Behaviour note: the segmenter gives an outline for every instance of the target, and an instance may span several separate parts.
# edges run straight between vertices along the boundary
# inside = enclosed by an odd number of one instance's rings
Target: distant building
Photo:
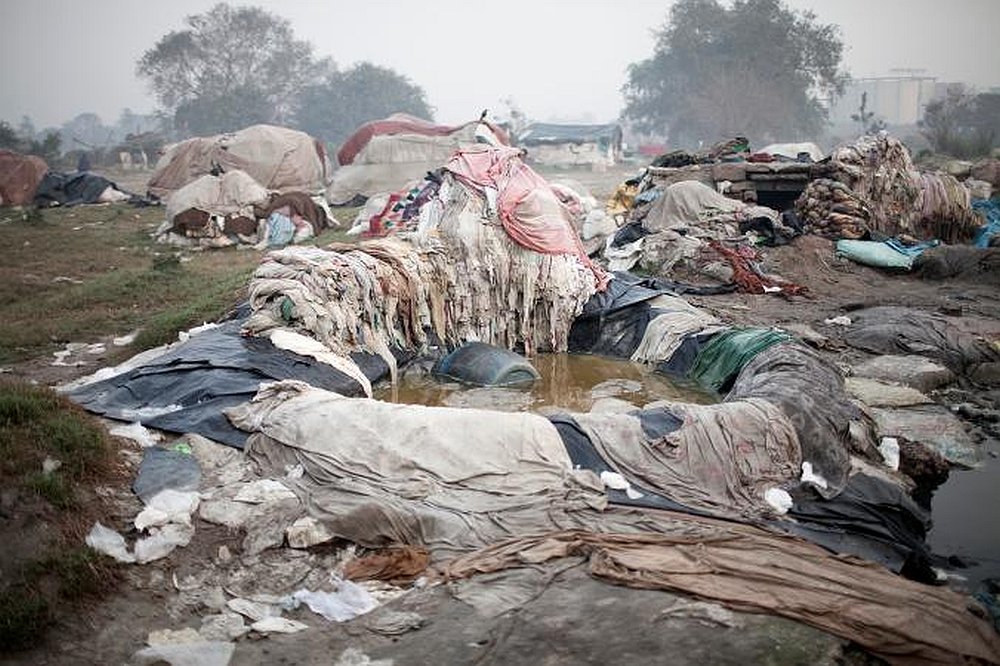
[[[558,167],[587,166],[597,168],[615,165],[622,158],[622,129],[618,124],[590,125],[565,125],[546,123],[534,123],[525,128],[517,138],[518,144],[528,148],[528,159],[535,163]]]
[[[944,96],[950,84],[938,83],[935,78],[923,76],[911,75],[854,79],[847,84],[844,95],[836,100],[830,110],[830,120],[835,125],[845,125],[852,122],[851,116],[858,113],[861,103],[862,94],[867,93],[866,110],[874,113],[874,120],[881,120],[892,126],[903,125],[914,125],[921,120],[927,104]]]

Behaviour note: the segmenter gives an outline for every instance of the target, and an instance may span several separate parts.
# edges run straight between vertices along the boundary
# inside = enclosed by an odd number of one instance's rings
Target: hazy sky
[[[620,93],[627,65],[652,54],[652,30],[665,22],[670,0],[533,0],[429,0],[423,3],[398,0],[262,0],[231,4],[253,4],[290,19],[297,36],[313,43],[317,55],[330,56],[342,67],[364,60],[392,68],[424,88],[440,122],[452,123],[472,119],[483,107],[502,111],[501,98],[512,97],[531,119],[604,122],[617,116],[622,104]],[[31,116],[37,126],[56,125],[83,111],[94,111],[110,124],[125,106],[137,112],[151,112],[156,102],[134,74],[136,60],[166,32],[182,28],[183,16],[206,11],[216,2],[207,0],[0,0],[0,118],[16,123],[24,113]],[[894,68],[919,68],[942,81],[963,81],[983,88],[1000,85],[1000,51],[994,43],[1000,19],[1000,0],[785,0],[792,9],[812,9],[822,22],[840,25],[846,49],[844,66],[855,76],[887,75]]]

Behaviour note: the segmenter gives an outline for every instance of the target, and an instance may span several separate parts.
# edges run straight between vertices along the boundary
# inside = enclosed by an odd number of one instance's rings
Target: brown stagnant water
[[[374,397],[381,400],[410,404],[490,409],[502,411],[530,411],[551,412],[555,411],[588,412],[600,398],[616,398],[639,407],[658,400],[701,403],[718,402],[718,397],[694,385],[675,382],[666,376],[629,361],[585,354],[540,354],[529,360],[541,375],[541,379],[528,386],[513,388],[471,387],[455,382],[443,382],[425,372],[417,370],[403,373],[397,386],[375,387]]]

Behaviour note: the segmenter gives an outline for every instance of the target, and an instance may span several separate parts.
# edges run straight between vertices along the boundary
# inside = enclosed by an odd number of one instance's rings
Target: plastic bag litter
[[[766,490],[764,494],[764,499],[774,510],[776,514],[783,515],[789,511],[793,505],[793,500],[789,493],[782,488],[773,487]]]
[[[97,551],[113,558],[120,562],[132,563],[136,561],[135,556],[129,552],[123,536],[116,531],[105,526],[97,521],[85,540],[87,545]]]
[[[190,526],[171,523],[160,527],[154,527],[151,531],[151,536],[138,540],[134,546],[135,560],[139,563],[145,563],[165,557],[171,553],[176,547],[189,545],[194,533],[194,528]]]
[[[218,641],[205,641],[193,643],[158,645],[145,648],[133,654],[132,663],[140,666],[166,664],[173,666],[228,666],[236,647],[234,643]]]
[[[296,608],[300,603],[304,603],[314,612],[331,621],[344,622],[369,612],[377,607],[378,603],[369,593],[366,589],[350,581],[337,581],[337,591],[332,593],[319,591],[313,592],[306,589],[300,589],[291,596],[288,602],[291,608]]]
[[[197,510],[200,500],[199,493],[191,491],[184,492],[176,490],[168,489],[160,492],[149,499],[144,509],[138,514],[134,520],[135,527],[140,530],[169,523],[176,523],[186,525],[191,525],[191,515]]]
[[[900,461],[900,449],[898,439],[893,437],[882,437],[881,441],[878,448],[887,467],[893,470],[898,470]]]
[[[308,629],[308,625],[294,620],[274,616],[267,617],[255,622],[251,625],[251,629],[260,633],[296,633]]]

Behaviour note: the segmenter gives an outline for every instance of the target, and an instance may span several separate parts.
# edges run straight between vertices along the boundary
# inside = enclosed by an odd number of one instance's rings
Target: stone
[[[845,388],[848,393],[867,405],[873,407],[900,407],[931,403],[934,402],[921,392],[911,387],[889,384],[873,379],[865,377],[846,377],[845,382]]]
[[[399,635],[420,628],[424,622],[424,618],[419,614],[414,612],[396,611],[387,611],[368,621],[366,626],[372,631],[383,635],[392,636]]]
[[[202,641],[197,643],[151,646],[138,651],[133,655],[131,663],[137,666],[162,666],[166,664],[170,666],[227,666],[230,662],[236,647],[232,642],[212,641]]]
[[[852,368],[854,376],[875,379],[908,386],[924,393],[954,381],[956,376],[948,369],[922,356],[910,355],[886,355],[873,358]]]
[[[982,450],[966,431],[961,421],[948,409],[939,405],[920,405],[906,408],[894,409],[873,408],[871,412],[881,437],[894,437],[921,443],[939,454],[950,463],[968,467],[977,467],[982,460]]]
[[[202,624],[199,633],[203,640],[229,641],[241,637],[250,631],[250,627],[245,624],[242,616],[235,613],[227,612],[222,614],[209,615],[202,618]]]
[[[333,540],[334,536],[323,523],[309,516],[305,516],[295,521],[286,531],[286,535],[289,547],[303,549]]]

